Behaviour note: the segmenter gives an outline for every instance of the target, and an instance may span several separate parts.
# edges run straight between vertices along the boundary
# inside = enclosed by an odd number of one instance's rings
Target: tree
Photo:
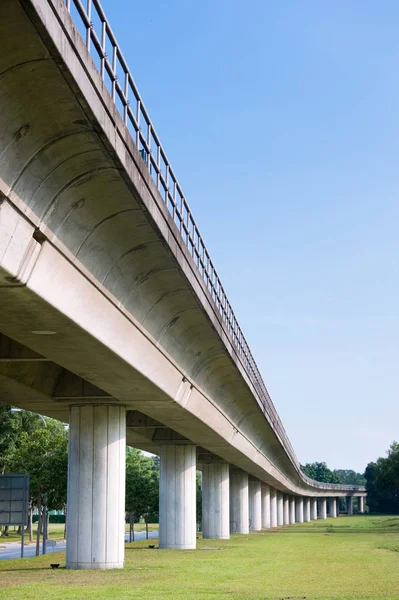
[[[339,482],[343,484],[352,485],[356,485],[365,486],[366,480],[364,474],[358,473],[352,470],[339,469],[335,469],[333,472],[337,475],[340,481]]]
[[[125,509],[129,513],[130,531],[130,541],[134,541],[134,522],[143,517],[146,523],[146,530],[148,538],[148,522],[158,512],[159,498],[159,471],[155,466],[157,463],[150,457],[144,456],[140,450],[127,447],[126,452],[126,490]]]
[[[36,555],[39,551],[39,543],[42,520],[42,509],[43,493],[47,493],[48,509],[60,509],[65,505],[67,489],[68,447],[68,435],[61,423],[48,418],[46,426],[36,430],[34,435],[23,430],[8,457],[8,466],[11,472],[30,474],[30,500],[31,506],[37,506],[39,513],[39,518]]]
[[[399,443],[393,442],[390,448],[387,452],[387,458],[380,458],[374,463],[369,463],[366,468],[365,475],[366,480],[367,500],[368,505],[371,512],[378,512],[392,514],[399,514]]]
[[[325,462],[315,462],[313,463],[308,463],[305,465],[301,465],[301,470],[309,477],[316,481],[328,483],[341,483],[341,482],[337,474],[328,468]]]

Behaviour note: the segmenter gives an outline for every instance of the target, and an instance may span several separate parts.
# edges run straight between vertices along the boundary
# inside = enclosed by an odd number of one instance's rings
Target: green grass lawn
[[[60,553],[45,557],[0,562],[0,598],[9,600],[62,599],[93,599],[208,600],[212,599],[251,600],[356,600],[360,599],[399,600],[399,517],[356,516],[309,523],[242,536],[234,535],[229,541],[211,540],[198,540],[198,549],[194,551],[175,551],[148,549],[148,542],[139,542],[126,545],[126,565],[123,571],[84,571],[50,570],[49,563],[59,561],[64,567],[66,558]]]

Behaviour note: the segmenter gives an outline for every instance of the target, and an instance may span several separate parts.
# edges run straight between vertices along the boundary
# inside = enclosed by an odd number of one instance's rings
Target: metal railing
[[[104,82],[125,124],[128,128],[146,166],[190,254],[231,339],[234,347],[245,369],[263,407],[284,445],[292,461],[299,467],[298,460],[267,390],[255,361],[236,318],[219,277],[179,183],[148,114],[129,69],[102,8],[99,0],[86,0],[84,4],[79,0],[62,0],[71,16],[78,30],[83,26],[82,34],[87,49],[91,55]]]

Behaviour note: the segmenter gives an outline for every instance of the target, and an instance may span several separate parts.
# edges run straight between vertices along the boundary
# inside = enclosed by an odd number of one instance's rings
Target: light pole
[[[32,412],[30,411],[24,411],[23,409],[17,408],[11,408],[10,411],[12,413],[17,413],[28,412]],[[47,424],[44,418],[41,414],[37,413],[33,413],[35,414],[41,419],[45,427],[47,427]]]

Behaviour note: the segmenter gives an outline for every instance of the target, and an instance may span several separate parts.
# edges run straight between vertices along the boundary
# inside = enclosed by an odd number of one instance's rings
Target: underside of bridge
[[[311,496],[344,495],[348,491],[310,481],[303,474],[273,405],[259,395],[257,384],[235,344],[151,176],[63,3],[59,0],[2,0],[0,7],[0,296],[0,401],[79,425],[73,437],[79,448],[86,407],[92,407],[93,432],[103,427],[106,406],[116,433],[126,417],[126,443],[161,455],[171,482],[172,465],[181,464],[183,472],[191,473],[196,457],[200,464],[228,464],[239,470],[233,477],[237,490],[243,490],[242,472],[281,492]],[[223,467],[216,466],[212,476],[223,480]],[[192,484],[176,480],[173,490]],[[235,521],[246,520],[239,505]],[[117,465],[115,457],[106,456],[107,464]],[[108,564],[120,567],[120,557]],[[177,541],[173,547],[186,547],[184,542]],[[261,488],[252,492],[260,498]],[[170,506],[164,516],[170,519]]]

